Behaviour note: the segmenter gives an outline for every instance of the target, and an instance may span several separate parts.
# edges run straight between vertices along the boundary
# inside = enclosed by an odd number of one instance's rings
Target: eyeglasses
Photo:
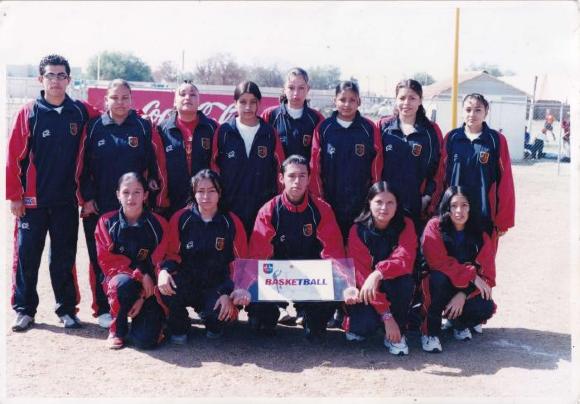
[[[57,74],[55,73],[46,73],[42,76],[46,79],[49,80],[55,80],[55,79],[59,81],[65,80],[69,77],[66,73],[62,73],[62,72]]]

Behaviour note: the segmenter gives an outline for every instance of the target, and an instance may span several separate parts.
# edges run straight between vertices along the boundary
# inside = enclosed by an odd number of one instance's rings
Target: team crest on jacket
[[[411,151],[413,156],[418,157],[421,155],[422,147],[422,145],[418,143],[414,143],[412,147],[412,151]]]
[[[355,154],[360,157],[364,156],[365,152],[365,145],[363,144],[355,144]]]
[[[215,241],[215,247],[217,251],[222,251],[224,248],[225,243],[225,239],[221,237],[217,237]]]
[[[489,152],[485,152],[481,151],[479,155],[479,160],[481,164],[487,164],[489,159]]]
[[[260,158],[264,158],[267,157],[268,153],[268,150],[266,146],[258,146],[257,149],[257,153]]]
[[[206,137],[202,137],[201,140],[201,145],[204,150],[209,150],[210,148],[210,139]]]
[[[134,136],[129,136],[128,139],[128,143],[130,147],[136,148],[138,145],[138,137]]]
[[[137,258],[138,261],[145,261],[149,254],[149,250],[147,249],[143,249],[143,248],[139,250],[136,258]]]
[[[307,147],[310,146],[312,140],[312,136],[307,134],[303,135],[303,146]]]
[[[305,224],[303,227],[303,232],[304,236],[308,237],[312,236],[313,232],[313,225],[311,224]]]
[[[78,133],[78,124],[75,122],[71,122],[69,127],[70,129],[70,133],[72,136],[76,136]]]

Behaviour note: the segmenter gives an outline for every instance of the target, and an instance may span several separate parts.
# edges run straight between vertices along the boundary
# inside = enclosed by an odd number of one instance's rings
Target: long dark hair
[[[415,92],[422,100],[423,94],[422,85],[417,81],[413,79],[406,79],[408,80],[403,80],[397,83],[395,91],[397,97],[399,92],[403,87],[409,89]],[[416,122],[424,124],[429,122],[428,118],[427,118],[425,109],[421,103],[418,108],[416,115]],[[395,106],[394,111],[394,115],[398,117],[399,113],[398,109]]]
[[[208,169],[202,169],[194,175],[191,179],[191,191],[190,200],[197,209],[197,203],[195,199],[195,194],[199,185],[202,180],[209,180],[216,189],[220,197],[218,203],[218,210],[222,210],[222,202],[223,188],[221,182],[220,176],[215,171]]]
[[[354,223],[359,223],[370,229],[374,228],[374,223],[370,209],[370,203],[373,198],[380,193],[387,192],[394,195],[397,205],[395,214],[388,224],[387,228],[391,229],[395,232],[397,236],[402,232],[405,226],[404,217],[404,210],[399,197],[398,193],[390,184],[385,181],[380,181],[373,184],[369,189],[363,209],[359,216],[354,221]]]
[[[456,230],[451,219],[450,206],[452,198],[457,195],[465,197],[469,203],[470,209],[467,222],[466,222],[464,231],[469,234],[477,240],[478,244],[482,244],[482,233],[483,231],[475,205],[469,191],[465,187],[459,186],[450,186],[445,192],[439,206],[440,230],[444,236],[449,237],[456,232]]]

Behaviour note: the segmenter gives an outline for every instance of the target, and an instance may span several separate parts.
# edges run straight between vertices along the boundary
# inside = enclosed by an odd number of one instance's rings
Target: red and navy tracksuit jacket
[[[438,172],[443,141],[441,132],[437,124],[428,121],[415,123],[415,132],[406,136],[400,128],[400,122],[396,116],[382,118],[378,123],[380,129],[383,152],[383,165],[381,178],[386,181],[398,191],[400,201],[414,220],[418,220],[421,215],[421,197],[427,195],[432,196],[436,188],[436,182],[435,177]]]
[[[92,106],[81,101],[75,100],[66,95],[60,113],[44,100],[44,90],[41,95],[36,101],[27,104],[19,111],[9,140],[6,170],[6,199],[14,201],[22,199],[26,208],[49,207],[76,204],[75,192],[77,187],[75,176],[78,170],[79,160],[79,149],[83,130],[88,119],[99,114]]]
[[[202,290],[209,289],[216,289],[219,295],[230,294],[233,290],[233,261],[237,258],[245,258],[247,254],[247,239],[245,231],[241,222],[235,214],[218,212],[210,222],[204,222],[196,206],[181,209],[172,216],[169,226],[169,233],[167,255],[162,265],[171,274],[178,273]]]
[[[174,110],[156,127],[161,139],[165,157],[164,172],[161,176],[164,180],[161,185],[162,190],[158,198],[158,206],[171,207],[170,211],[174,212],[186,206],[191,194],[191,177],[201,170],[210,167],[212,151],[211,151],[214,135],[218,125],[216,121],[204,115],[201,111],[197,111],[197,124],[194,130],[191,149],[189,149],[176,122],[177,114]],[[191,155],[191,164],[188,165],[187,153]]]
[[[258,213],[250,239],[249,248],[249,257],[255,259],[299,260],[316,259],[340,259],[345,257],[342,237],[332,209],[328,204],[319,198],[313,197],[306,193],[302,202],[296,205],[289,201],[286,194],[283,192],[266,203]],[[241,288],[247,288],[256,281],[256,276],[247,278]],[[341,300],[343,296],[339,296],[336,300]]]
[[[302,260],[311,259],[339,259],[345,257],[343,242],[334,214],[330,206],[319,198],[312,198],[306,193],[302,202],[296,205],[289,201],[286,195],[283,191],[264,205],[258,213],[250,240],[250,257],[256,259],[277,259],[281,260],[296,259]]]
[[[491,129],[484,121],[481,135],[472,142],[465,134],[464,126],[454,129],[445,136],[442,152],[442,161],[440,179],[437,195],[437,201],[448,186],[456,185],[468,188],[476,205],[470,210],[479,212],[485,229],[490,234],[494,227],[501,231],[505,231],[514,226],[515,210],[515,193],[511,167],[511,162],[506,138],[501,134]]]
[[[247,234],[251,233],[257,212],[262,205],[278,193],[279,186],[278,179],[279,168],[284,158],[284,153],[276,131],[260,117],[259,122],[260,128],[256,134],[248,157],[244,142],[237,128],[235,118],[232,118],[229,122],[222,124],[218,129],[213,141],[211,168],[220,174],[224,190],[222,197],[222,202],[225,208],[235,213],[243,223]]]
[[[287,101],[278,106],[274,106],[267,109],[262,113],[262,118],[268,123],[276,129],[281,141],[284,151],[286,157],[295,154],[301,155],[309,161],[311,156],[311,149],[313,134],[316,127],[324,118],[320,113],[304,104],[302,116],[296,119],[289,115],[287,108]]]
[[[167,244],[167,222],[158,214],[145,210],[135,225],[128,224],[121,209],[103,214],[99,220],[95,234],[99,264],[106,276],[105,284],[117,274],[126,274],[140,283],[144,275],[149,274],[154,281],[159,271],[159,264],[166,254]]]
[[[114,321],[110,329],[112,333],[116,332],[117,316],[121,308],[117,292],[118,283],[114,278],[118,275],[123,274],[127,275],[133,280],[141,284],[144,275],[148,274],[156,284],[157,275],[159,271],[159,264],[166,254],[167,242],[167,222],[161,216],[149,211],[145,210],[135,225],[129,225],[121,209],[109,212],[100,217],[95,234],[98,258],[98,262],[105,275],[103,286],[109,299],[110,311]],[[166,316],[168,313],[167,307],[163,303],[158,288],[155,286],[155,299],[162,307]],[[120,320],[125,324],[125,319]]]
[[[493,245],[487,233],[482,232],[482,239],[478,240],[466,232],[461,232],[463,237],[457,237],[457,232],[453,232],[455,237],[445,236],[441,230],[439,217],[434,217],[426,224],[421,240],[422,251],[431,270],[436,270],[441,272],[449,278],[454,287],[461,289],[467,288],[477,275],[483,278],[491,287],[495,287],[495,254]],[[479,290],[475,289],[473,295],[479,294]],[[423,281],[428,283],[428,278]]]
[[[151,123],[147,120],[138,116],[132,109],[123,123],[118,126],[107,112],[89,122],[86,129],[86,138],[80,149],[84,156],[80,180],[80,190],[79,201],[95,200],[98,208],[101,212],[107,212],[120,208],[116,193],[119,177],[128,172],[136,172],[149,179],[158,179],[159,168],[156,156]]]
[[[361,288],[367,278],[374,270],[378,270],[382,275],[384,280],[391,280],[400,276],[412,274],[417,248],[417,238],[413,221],[405,216],[404,222],[405,226],[399,235],[390,227],[382,231],[368,227],[361,223],[356,223],[351,227],[347,246],[347,255],[353,258],[355,266],[355,275],[357,288]],[[390,309],[390,303],[384,293],[376,293],[375,298],[371,303],[377,313],[381,315]]]
[[[364,205],[366,196],[371,185],[380,179],[383,157],[380,136],[378,129],[371,121],[361,115],[358,111],[354,120],[348,128],[342,127],[337,121],[337,111],[332,116],[321,122],[315,131],[312,148],[312,157],[310,162],[312,179],[310,186],[311,191],[314,196],[321,197],[331,205],[336,216],[344,238],[346,237],[354,219],[361,211]]]

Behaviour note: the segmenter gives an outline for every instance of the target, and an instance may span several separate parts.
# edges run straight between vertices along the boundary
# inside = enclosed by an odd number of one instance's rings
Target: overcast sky
[[[181,52],[185,50],[185,70],[192,70],[196,63],[218,52],[230,53],[242,64],[275,64],[284,69],[296,65],[306,67],[327,64],[340,66],[344,79],[353,76],[359,79],[364,92],[368,86],[381,93],[402,78],[419,71],[426,71],[439,80],[451,78],[452,71],[455,7],[461,7],[460,51],[459,70],[464,70],[474,63],[486,62],[525,75],[546,74],[571,77],[578,67],[572,57],[577,59],[579,42],[573,39],[578,33],[578,3],[573,1],[549,2],[236,2],[34,2],[1,2],[0,48],[3,64],[37,64],[42,55],[59,52],[68,58],[72,65],[85,68],[90,57],[101,50],[131,51],[154,68],[167,59],[181,66]]]

